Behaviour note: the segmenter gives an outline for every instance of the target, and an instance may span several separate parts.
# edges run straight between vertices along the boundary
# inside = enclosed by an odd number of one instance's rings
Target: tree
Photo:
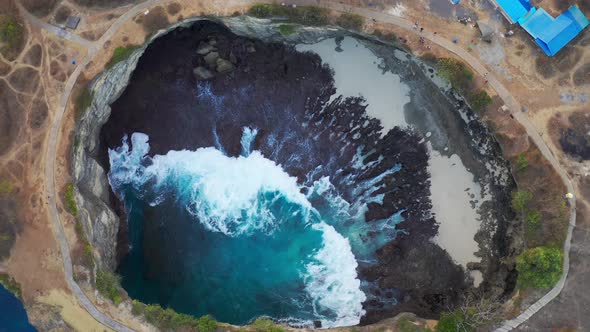
[[[212,332],[216,331],[217,327],[217,321],[210,315],[206,315],[199,318],[197,323],[198,329],[199,332]]]
[[[528,158],[527,160],[526,156],[522,153],[518,155],[516,159],[516,171],[518,172],[522,171],[528,167],[529,165]]]
[[[538,211],[529,211],[527,214],[525,219],[528,227],[531,229],[535,229],[536,228],[540,225],[541,215]]]
[[[478,111],[482,111],[493,102],[491,98],[487,93],[487,92],[483,90],[479,90],[468,95],[469,103],[474,110],[480,112]]]
[[[512,206],[514,210],[522,215],[527,212],[528,203],[531,201],[532,197],[532,193],[529,192],[525,190],[518,190],[518,191],[512,193]]]
[[[559,279],[562,273],[562,264],[563,256],[561,250],[556,248],[542,247],[536,247],[526,251],[517,258],[517,269],[519,273],[518,282],[521,287],[546,288],[552,287]]]

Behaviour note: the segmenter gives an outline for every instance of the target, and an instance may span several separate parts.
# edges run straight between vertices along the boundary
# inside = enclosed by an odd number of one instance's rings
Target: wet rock
[[[469,262],[466,264],[466,268],[469,270],[481,270],[482,266],[483,265],[479,262]]]
[[[206,80],[210,79],[214,77],[214,75],[211,71],[204,67],[200,66],[193,70],[193,73],[197,79],[198,80]]]
[[[205,55],[216,50],[216,48],[210,44],[203,42],[201,42],[198,47],[196,52],[200,55]]]
[[[236,64],[237,62],[237,58],[233,52],[231,52],[229,56],[229,60],[232,64]]]
[[[255,47],[253,45],[249,45],[246,47],[246,51],[249,53],[255,53],[256,51]]]
[[[218,65],[217,66],[216,70],[220,73],[228,72],[233,70],[234,66],[233,65],[230,61],[224,59],[218,58],[216,64]]]
[[[217,52],[212,52],[208,54],[203,58],[209,67],[215,67],[216,65],[216,63],[219,58],[219,53]]]

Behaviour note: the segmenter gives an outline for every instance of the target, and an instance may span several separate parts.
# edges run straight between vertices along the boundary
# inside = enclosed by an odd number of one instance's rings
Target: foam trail
[[[252,145],[255,139],[259,129],[255,128],[253,129],[249,127],[243,127],[243,131],[241,139],[242,152],[241,155],[245,157],[249,156],[251,152],[252,148]]]

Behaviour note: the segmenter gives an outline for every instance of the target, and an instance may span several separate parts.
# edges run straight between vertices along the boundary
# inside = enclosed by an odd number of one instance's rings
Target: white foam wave
[[[315,254],[313,262],[307,264],[304,278],[306,282],[306,290],[314,301],[314,309],[317,315],[321,316],[321,310],[329,309],[335,314],[335,318],[327,319],[321,321],[324,328],[356,325],[360,322],[360,318],[365,312],[362,307],[362,303],[366,298],[365,294],[360,290],[360,281],[357,277],[356,269],[358,265],[352,252],[349,242],[331,226],[322,222],[311,226],[323,232],[323,248]]]
[[[109,177],[114,189],[119,190],[124,186],[129,185],[141,192],[147,184],[152,187],[151,191],[159,192],[173,188],[182,204],[210,231],[219,232],[233,237],[254,232],[272,233],[285,220],[278,220],[274,213],[278,205],[285,207],[284,201],[297,208],[282,210],[281,215],[302,215],[296,219],[308,223],[313,228],[322,232],[322,244],[317,251],[302,259],[311,260],[302,272],[306,291],[313,301],[313,308],[323,327],[345,326],[358,324],[363,313],[362,303],[366,298],[360,287],[360,281],[357,277],[357,263],[348,240],[338,233],[335,228],[323,222],[301,190],[294,177],[289,176],[279,165],[266,158],[257,150],[246,156],[228,157],[215,148],[201,148],[194,151],[169,151],[166,155],[146,156],[149,151],[148,135],[135,133],[131,136],[132,151],[125,136],[121,147],[109,151],[111,166]],[[326,176],[314,184],[314,189],[323,195],[334,190]]]

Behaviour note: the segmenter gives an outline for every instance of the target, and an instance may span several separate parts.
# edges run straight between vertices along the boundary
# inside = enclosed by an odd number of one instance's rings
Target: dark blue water
[[[0,332],[25,332],[36,331],[36,329],[29,323],[27,315],[22,302],[2,286],[0,284]]]

